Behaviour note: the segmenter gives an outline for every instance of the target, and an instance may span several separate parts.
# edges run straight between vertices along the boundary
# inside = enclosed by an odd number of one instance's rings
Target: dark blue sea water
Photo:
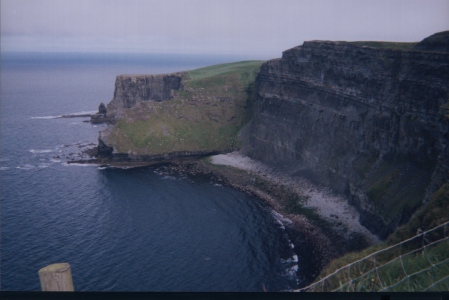
[[[109,102],[113,95],[115,76],[119,74],[160,73],[185,70],[213,64],[239,60],[235,57],[170,56],[159,55],[147,56],[132,55],[127,56],[74,54],[2,54],[1,82],[1,290],[40,290],[38,270],[51,263],[70,262],[76,291],[262,291],[264,285],[269,292],[301,286],[294,271],[298,268],[296,258],[292,258],[289,241],[270,209],[263,206],[259,200],[203,177],[187,177],[175,174],[166,175],[153,168],[117,169],[106,169],[90,165],[67,165],[66,160],[82,158],[82,151],[96,144],[98,132],[107,125],[92,125],[81,118],[55,118],[56,116],[96,110],[100,102]]]

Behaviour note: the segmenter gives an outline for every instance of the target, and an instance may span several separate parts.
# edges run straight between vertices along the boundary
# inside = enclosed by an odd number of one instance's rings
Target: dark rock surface
[[[183,89],[181,73],[175,73],[173,74],[151,75],[120,75],[116,77],[114,96],[111,102],[107,105],[108,117],[120,115],[123,109],[130,108],[143,101],[162,101],[172,99],[172,90],[181,90]]]
[[[107,116],[107,110],[105,105],[103,104],[105,103],[101,103],[99,106],[98,113],[91,115],[90,123],[111,123],[115,120],[114,119]]]
[[[99,106],[98,113],[101,114],[105,114],[107,113],[106,106],[105,107],[104,103],[101,103]]]
[[[97,152],[96,155],[101,157],[108,158],[112,158],[113,154],[113,148],[105,144],[101,138],[101,136],[98,140],[99,144],[98,142]]]
[[[414,210],[425,203],[436,189],[449,179],[449,121],[442,108],[449,100],[449,54],[447,49],[448,31],[430,37],[415,46],[413,50],[382,49],[337,42],[317,41],[308,42],[284,52],[282,58],[269,61],[262,66],[256,81],[258,92],[253,119],[249,128],[249,137],[244,146],[244,154],[269,164],[293,176],[304,176],[319,184],[332,187],[334,191],[347,195],[350,202],[361,211],[361,223],[381,237],[385,237],[400,224],[406,222]]]
[[[423,51],[445,52],[449,52],[449,31],[446,31],[442,32],[436,33],[426,38],[415,46],[412,50]]]

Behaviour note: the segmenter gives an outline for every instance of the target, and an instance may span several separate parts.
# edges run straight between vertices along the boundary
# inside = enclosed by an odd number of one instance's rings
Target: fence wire
[[[332,273],[306,287],[296,290],[296,292],[313,291],[346,291],[350,292],[365,291],[434,291],[449,290],[449,221],[424,232],[419,232],[414,236],[401,242],[377,251],[336,270]]]

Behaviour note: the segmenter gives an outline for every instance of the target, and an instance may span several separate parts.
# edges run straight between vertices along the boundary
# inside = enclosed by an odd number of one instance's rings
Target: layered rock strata
[[[345,42],[312,41],[283,52],[282,58],[269,61],[262,66],[256,81],[258,93],[255,103],[255,113],[249,129],[249,137],[243,151],[252,158],[262,161],[292,176],[304,176],[318,184],[332,187],[335,192],[346,195],[361,213],[360,222],[370,230],[383,238],[408,219],[413,211],[424,203],[434,191],[449,179],[449,123],[443,107],[449,100],[449,54],[445,45],[449,31],[435,37],[430,37],[410,50],[404,50],[368,47]],[[432,40],[436,46],[432,49]]]
[[[172,73],[174,74],[150,75],[120,75],[116,77],[114,95],[112,101],[107,105],[108,117],[116,117],[120,116],[124,109],[130,108],[134,107],[137,103],[148,101],[163,101],[171,99],[173,96],[173,90],[183,90],[182,79],[182,75],[179,73]]]

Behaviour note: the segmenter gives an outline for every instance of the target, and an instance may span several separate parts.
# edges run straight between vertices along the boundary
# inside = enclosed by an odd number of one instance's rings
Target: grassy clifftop
[[[126,110],[108,136],[108,144],[113,146],[116,152],[137,155],[156,155],[174,152],[207,152],[232,150],[238,148],[237,134],[246,121],[246,108],[248,96],[248,88],[254,81],[256,75],[263,61],[246,61],[242,62],[216,65],[182,73],[184,90],[174,91],[173,99],[161,102],[148,101],[142,102],[130,109]]]

